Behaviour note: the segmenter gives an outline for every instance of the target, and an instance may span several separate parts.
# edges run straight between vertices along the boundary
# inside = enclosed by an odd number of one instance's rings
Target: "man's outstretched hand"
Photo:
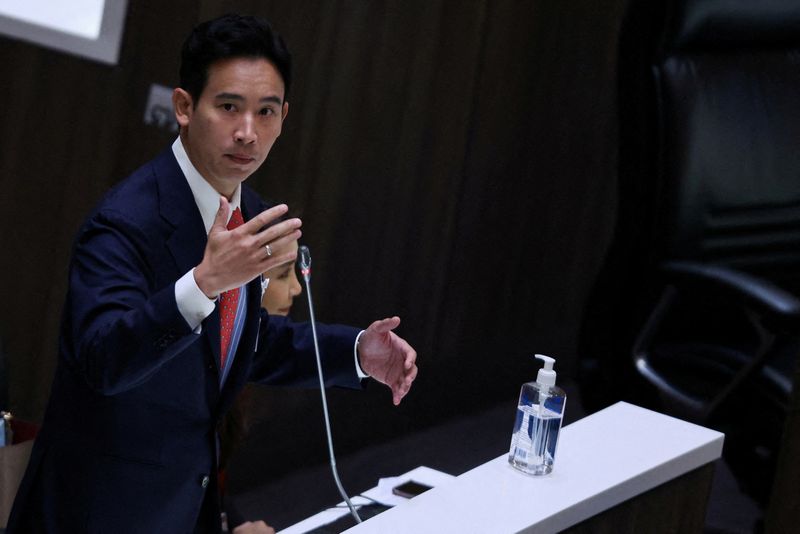
[[[410,389],[411,385],[417,374],[416,357],[416,351],[403,339],[398,336],[392,331],[400,325],[400,318],[396,316],[373,322],[362,334],[358,346],[358,352],[360,365],[365,372],[378,381],[387,385],[392,390],[393,402],[397,406]]]

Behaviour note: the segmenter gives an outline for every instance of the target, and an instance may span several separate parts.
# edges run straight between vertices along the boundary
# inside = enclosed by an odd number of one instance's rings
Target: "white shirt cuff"
[[[371,376],[364,372],[360,365],[358,354],[358,346],[361,335],[366,331],[362,330],[356,338],[354,346],[354,350],[355,366],[357,374],[360,379],[368,378]]]
[[[215,299],[209,299],[198,286],[194,277],[194,268],[180,278],[175,284],[175,296],[178,309],[181,314],[188,324],[196,334],[200,334],[202,321],[212,313],[215,308]]]

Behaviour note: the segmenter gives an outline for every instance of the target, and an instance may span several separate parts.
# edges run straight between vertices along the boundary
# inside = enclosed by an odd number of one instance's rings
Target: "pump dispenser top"
[[[544,386],[554,386],[556,382],[556,372],[552,369],[555,362],[555,358],[540,354],[536,354],[535,358],[543,361],[544,363],[543,367],[538,372],[537,379],[537,383]]]

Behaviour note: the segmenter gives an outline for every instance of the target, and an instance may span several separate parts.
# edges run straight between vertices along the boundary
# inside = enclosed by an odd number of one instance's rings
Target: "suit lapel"
[[[207,241],[204,224],[187,181],[176,160],[171,148],[167,148],[154,162],[154,173],[158,184],[160,213],[173,227],[173,233],[167,238],[166,245],[172,256],[175,263],[177,276],[183,275],[201,262]],[[218,370],[220,363],[220,321],[218,309],[216,308],[204,322],[203,333],[206,337]]]
[[[167,240],[166,245],[174,260],[177,276],[181,276],[201,262],[207,240],[204,224],[190,188],[170,147],[153,161],[154,173],[158,184],[159,196],[159,206],[162,217],[172,225],[174,230]],[[232,393],[238,391],[247,378],[256,338],[260,325],[260,311],[261,291],[260,276],[246,284],[248,302],[244,328],[231,369],[224,385],[222,403],[232,402]],[[211,314],[204,322],[203,333],[209,343],[212,356],[218,371],[220,364],[220,320],[218,307]],[[242,195],[242,211],[246,222],[265,207],[257,196],[243,186]]]

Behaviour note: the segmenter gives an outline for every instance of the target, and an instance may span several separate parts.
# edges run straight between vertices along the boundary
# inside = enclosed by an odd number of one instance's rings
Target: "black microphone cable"
[[[360,523],[362,522],[355,508],[343,487],[338,474],[334,452],[327,402],[316,329],[310,282],[311,272],[311,262],[310,251],[307,246],[301,246],[298,251],[300,270],[305,283],[315,352],[323,410],[328,444],[330,463],[333,475],[339,492],[343,498],[356,522]]]

